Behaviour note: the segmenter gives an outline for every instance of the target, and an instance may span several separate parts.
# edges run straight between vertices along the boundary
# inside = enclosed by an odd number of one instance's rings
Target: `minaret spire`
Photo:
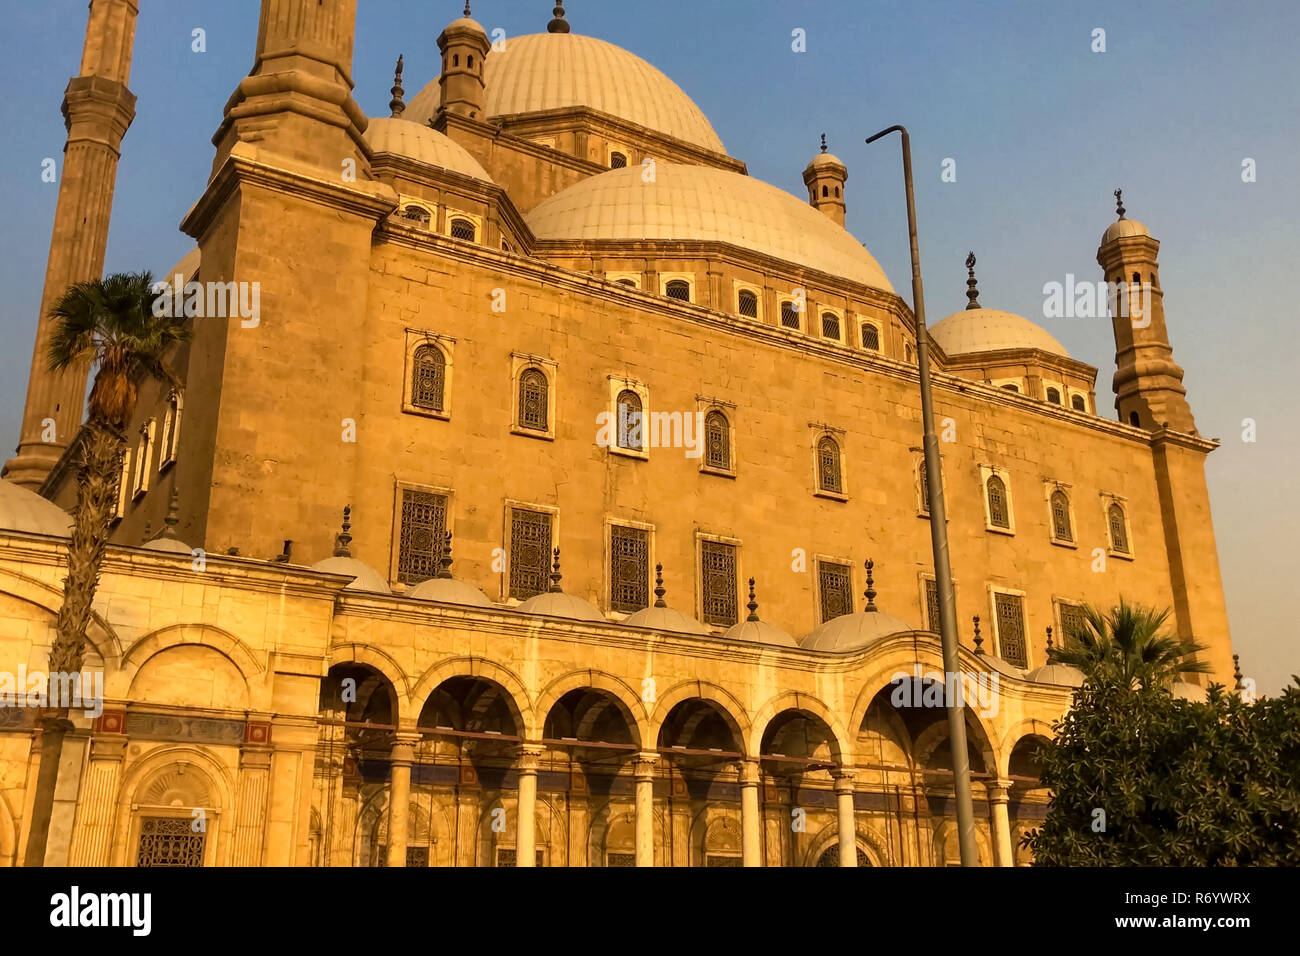
[[[974,269],[977,260],[972,250],[965,261],[968,272],[967,284],[968,288],[966,294],[968,299],[967,310],[979,309],[981,307],[978,300],[978,291],[977,282]]]
[[[553,11],[554,17],[548,24],[548,33],[561,33],[566,34],[571,32],[571,27],[565,19],[566,15],[562,0],[557,0],[556,4]]]
[[[404,55],[399,55],[395,71],[394,85],[391,90],[393,99],[389,103],[392,118],[400,118],[405,109],[404,98],[404,90],[402,81],[404,66]]]
[[[340,532],[336,535],[336,541],[333,553],[334,557],[351,557],[350,550],[350,543],[352,539],[350,532],[350,525],[351,505],[344,506],[341,528]]]
[[[757,613],[758,607],[755,591],[755,579],[751,577],[748,581],[748,602],[746,606],[749,612],[746,620],[749,622],[757,622],[760,620]]]
[[[1114,195],[1116,199],[1117,213],[1117,217],[1120,221],[1126,218],[1126,211],[1122,201],[1122,188],[1118,188],[1114,190]]]
[[[864,612],[877,612],[878,609],[875,603],[876,592],[873,579],[874,559],[867,559],[865,562],[866,578],[866,589],[864,593],[866,600],[864,607]]]

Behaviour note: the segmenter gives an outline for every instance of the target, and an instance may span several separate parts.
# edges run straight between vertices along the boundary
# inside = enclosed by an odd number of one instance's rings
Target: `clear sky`
[[[728,148],[754,175],[803,197],[801,174],[823,132],[849,169],[848,223],[910,302],[907,238],[896,137],[867,148],[864,137],[895,122],[909,126],[913,139],[923,266],[930,322],[964,307],[966,250],[977,252],[982,304],[1035,318],[1076,356],[1098,367],[1098,405],[1110,416],[1114,344],[1107,321],[1043,318],[1043,284],[1074,276],[1097,280],[1096,250],[1101,233],[1114,218],[1112,189],[1122,185],[1129,216],[1143,221],[1161,242],[1160,266],[1170,335],[1201,433],[1223,440],[1207,467],[1234,643],[1261,690],[1275,692],[1300,666],[1300,642],[1286,608],[1295,579],[1300,497],[1293,483],[1299,458],[1300,370],[1295,313],[1300,212],[1299,3],[1118,0],[1079,2],[932,0],[709,0],[576,0],[566,5],[573,28],[628,48],[666,72],[701,106]],[[176,227],[205,184],[223,104],[252,63],[258,0],[142,0],[132,86],[139,110],[124,146],[105,270],[168,269],[192,244]],[[59,108],[64,85],[78,68],[87,0],[6,3],[6,30],[0,38],[0,253],[0,453],[16,445],[57,189],[39,178],[44,157],[60,158],[65,135]],[[405,53],[408,99],[437,72],[437,33],[461,12],[461,0],[361,0],[354,72],[357,99],[369,115],[386,115],[395,57]],[[475,0],[475,19],[513,35],[544,31],[552,0]],[[944,158],[956,160],[957,182],[939,181]],[[193,29],[206,30],[206,53],[191,52]],[[794,29],[806,31],[807,52],[792,52]],[[1257,441],[1241,440],[1246,417],[1257,422]],[[1255,160],[1256,182],[1242,182],[1242,161]],[[1106,52],[1092,52],[1096,28],[1105,29]]]

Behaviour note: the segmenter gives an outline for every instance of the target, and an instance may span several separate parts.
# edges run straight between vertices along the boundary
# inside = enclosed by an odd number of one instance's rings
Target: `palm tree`
[[[1171,635],[1163,631],[1170,611],[1132,604],[1121,598],[1119,604],[1104,613],[1090,605],[1083,608],[1084,624],[1072,627],[1064,636],[1063,646],[1050,648],[1048,662],[1078,667],[1087,677],[1114,677],[1125,686],[1167,686],[1186,673],[1211,674],[1209,662],[1195,659],[1197,654],[1206,650],[1206,645]]]
[[[70,286],[50,310],[55,320],[46,358],[51,371],[90,367],[96,371],[88,402],[88,415],[80,437],[76,503],[68,551],[68,566],[49,664],[50,675],[78,673],[84,663],[86,636],[117,499],[128,428],[136,408],[139,384],[147,376],[174,386],[179,383],[163,363],[172,347],[188,338],[190,331],[182,318],[155,315],[154,279],[149,272],[116,274]],[[64,733],[68,730],[67,708],[50,699],[43,738],[41,763],[26,864],[42,865]]]

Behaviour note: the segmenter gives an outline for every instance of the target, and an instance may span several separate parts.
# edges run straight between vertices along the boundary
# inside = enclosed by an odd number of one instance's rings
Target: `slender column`
[[[758,789],[760,782],[760,766],[757,760],[745,760],[741,767],[742,865],[746,867],[762,867]]]
[[[118,787],[127,740],[121,733],[97,733],[92,740],[89,765],[86,774],[86,785],[81,799],[70,864],[74,866],[102,867],[110,865],[110,855]]]
[[[654,863],[653,786],[654,782],[654,771],[660,757],[656,752],[645,751],[637,754],[633,761],[633,766],[635,781],[635,866],[640,867],[652,867]]]
[[[842,867],[857,867],[856,829],[854,815],[854,774],[850,771],[840,771],[835,774],[834,788],[837,795],[839,864]]]
[[[516,867],[535,867],[535,826],[537,775],[543,748],[536,745],[526,745],[519,748],[517,764],[518,780],[517,805]]]
[[[1011,837],[1008,808],[1010,780],[998,780],[988,785],[987,794],[990,810],[990,818],[993,835],[994,864],[999,867],[1014,867],[1014,852]]]
[[[397,868],[406,867],[406,862],[411,768],[414,758],[415,747],[421,737],[417,734],[398,733],[395,737],[390,753],[390,792],[386,866]]]

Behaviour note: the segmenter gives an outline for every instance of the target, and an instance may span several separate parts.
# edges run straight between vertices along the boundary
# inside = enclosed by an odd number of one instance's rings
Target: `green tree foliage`
[[[1167,634],[1163,629],[1170,612],[1131,604],[1123,599],[1106,613],[1088,605],[1083,608],[1084,624],[1073,628],[1063,636],[1064,645],[1049,651],[1049,663],[1074,666],[1088,676],[1109,675],[1125,686],[1134,687],[1140,684],[1167,685],[1178,679],[1180,673],[1211,673],[1208,662],[1193,659],[1207,646]]]

